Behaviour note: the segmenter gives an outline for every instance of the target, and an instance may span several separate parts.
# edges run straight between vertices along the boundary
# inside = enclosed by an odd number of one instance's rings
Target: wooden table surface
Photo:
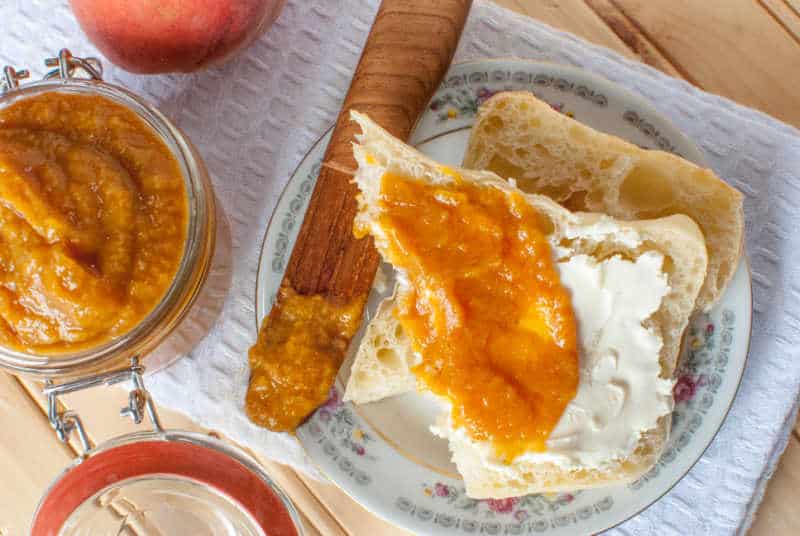
[[[800,126],[800,0],[498,0],[499,4],[646,63],[673,76],[684,78],[701,88],[764,111],[788,123]],[[35,505],[49,483],[75,456],[77,445],[59,444],[46,419],[38,386],[0,372],[0,536],[25,535]],[[408,534],[371,515],[332,485],[315,482],[271,461],[260,461],[294,500],[302,514],[308,535]],[[775,536],[800,534],[800,511],[797,507],[800,487],[800,427],[796,427],[785,453],[769,485],[751,534],[755,536]],[[119,408],[126,404],[126,393],[114,387],[67,396],[64,403],[81,414],[95,443],[133,430],[134,425],[118,417]],[[197,430],[202,429],[183,415],[161,410],[162,420],[166,427]]]

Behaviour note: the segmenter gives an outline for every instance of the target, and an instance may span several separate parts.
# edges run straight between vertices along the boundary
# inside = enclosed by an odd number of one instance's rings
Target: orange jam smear
[[[576,324],[569,294],[561,284],[545,234],[544,219],[518,194],[507,194],[498,189],[465,183],[456,173],[446,170],[455,180],[447,185],[432,185],[387,172],[382,178],[379,223],[389,237],[388,261],[408,275],[411,290],[399,297],[397,316],[423,361],[413,371],[432,392],[451,401],[453,425],[464,428],[474,440],[490,441],[497,455],[509,462],[522,452],[546,450],[546,441],[578,388],[578,358]]]
[[[349,303],[336,304],[320,295],[299,295],[286,281],[279,290],[279,298],[262,324],[256,344],[249,351],[251,376],[245,404],[248,416],[255,423],[271,430],[293,432],[309,415],[326,401],[343,360],[348,343],[360,326],[363,300],[356,299]]]
[[[0,111],[0,345],[23,352],[58,354],[95,347],[131,330],[159,303],[175,277],[183,254],[188,218],[188,199],[180,166],[162,139],[132,111],[108,98],[52,92],[19,100]]]

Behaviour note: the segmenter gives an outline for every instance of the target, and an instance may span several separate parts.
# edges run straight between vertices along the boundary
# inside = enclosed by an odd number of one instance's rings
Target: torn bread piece
[[[380,303],[374,317],[370,321],[361,340],[352,365],[343,400],[361,404],[367,403],[415,390],[416,380],[410,369],[419,362],[419,356],[414,353],[401,325],[394,315],[394,294]]]
[[[520,190],[547,196],[571,210],[603,213],[624,220],[651,219],[677,214],[687,215],[699,225],[705,237],[709,259],[706,278],[695,308],[706,311],[718,301],[736,271],[743,250],[744,220],[742,194],[715,175],[712,170],[703,168],[673,154],[657,150],[646,150],[614,136],[597,131],[557,111],[527,91],[500,92],[481,104],[474,122],[463,163],[465,168],[489,170],[506,179],[513,178]]]
[[[630,482],[653,466],[669,434],[673,379],[682,335],[704,279],[708,260],[702,232],[689,217],[678,215],[647,221],[623,222],[600,214],[572,213],[542,195],[522,194],[510,183],[489,172],[446,169],[389,135],[364,115],[353,113],[363,132],[354,149],[359,168],[354,178],[360,189],[357,230],[371,234],[380,253],[386,254],[387,238],[381,223],[381,178],[388,172],[433,184],[448,185],[458,180],[520,196],[548,221],[548,236],[563,285],[570,291],[578,325],[580,378],[577,391],[548,440],[546,451],[521,453],[508,463],[496,455],[488,442],[475,439],[454,425],[449,414],[449,401],[441,397],[443,413],[434,433],[448,439],[453,458],[472,498],[497,498]],[[354,364],[345,397],[362,403],[397,393],[400,384],[411,390],[414,364],[420,359],[389,303],[384,303],[374,321],[372,336],[380,335],[393,343],[363,346]],[[400,272],[398,293],[409,292],[408,281]],[[377,347],[395,353],[392,358],[377,359]]]

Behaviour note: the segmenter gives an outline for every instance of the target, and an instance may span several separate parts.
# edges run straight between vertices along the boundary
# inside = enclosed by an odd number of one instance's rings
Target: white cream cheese
[[[643,326],[643,322],[659,309],[662,299],[669,291],[666,275],[662,272],[663,256],[656,252],[646,252],[632,262],[617,256],[599,262],[585,255],[579,255],[557,264],[562,283],[571,292],[579,338],[580,380],[577,394],[568,406],[547,442],[548,451],[542,455],[563,463],[594,467],[612,459],[622,458],[632,453],[643,431],[654,428],[659,417],[671,412],[673,404],[672,392],[673,382],[660,377],[659,354],[663,341],[658,333]],[[529,453],[524,456],[537,457],[539,453]]]
[[[632,262],[617,256],[598,261],[586,255],[572,255],[570,248],[559,244],[559,238],[580,239],[598,243],[611,240],[627,248],[638,247],[642,241],[633,229],[622,229],[609,217],[601,217],[589,224],[565,223],[559,237],[550,237],[562,283],[570,291],[578,328],[579,344],[579,384],[576,396],[568,405],[548,440],[546,452],[527,452],[517,459],[522,462],[551,462],[567,468],[597,468],[612,460],[624,458],[633,452],[643,432],[655,427],[658,418],[672,411],[673,403],[672,393],[673,381],[660,377],[659,355],[663,340],[658,333],[644,326],[643,322],[658,310],[664,297],[670,290],[666,274],[662,271],[663,255],[653,251],[644,253]],[[449,403],[437,397],[444,411],[439,422],[430,428],[434,434],[461,442],[467,441],[476,447],[484,464],[501,471],[512,469],[495,456],[489,443],[471,441],[463,428],[453,429],[449,420]],[[367,165],[363,151],[356,151],[360,173],[367,177],[358,181],[367,199],[377,199],[378,191],[385,166]],[[378,246],[386,241],[384,231],[369,210],[358,215],[357,220],[369,227]],[[408,287],[407,277],[397,271],[398,284],[401,291]]]
[[[659,354],[663,341],[658,333],[644,326],[643,322],[659,308],[663,298],[670,290],[662,268],[664,256],[651,250],[631,261],[615,256],[599,261],[585,255],[577,255],[557,263],[562,284],[570,291],[578,328],[579,344],[579,386],[576,396],[568,405],[547,442],[547,451],[524,453],[517,461],[533,463],[549,462],[570,468],[597,468],[610,461],[626,457],[633,452],[643,431],[654,428],[659,417],[672,411],[672,381],[660,377]],[[489,444],[484,442],[477,445],[484,463],[500,470],[510,467],[495,457]],[[446,422],[432,428],[434,434],[466,440],[466,432],[462,429],[452,430]]]
[[[637,232],[631,229],[622,229],[610,218],[606,216],[602,216],[590,225],[581,225],[567,224],[563,231],[564,237],[572,239],[576,238],[583,239],[588,239],[597,243],[610,239],[620,244],[630,248],[638,246],[641,242]]]

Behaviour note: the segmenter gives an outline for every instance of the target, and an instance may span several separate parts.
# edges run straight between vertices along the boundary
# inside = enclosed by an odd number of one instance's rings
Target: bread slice
[[[381,302],[374,316],[368,324],[355,356],[343,399],[359,404],[367,403],[414,390],[416,385],[416,379],[410,369],[419,362],[419,357],[413,352],[410,341],[405,334],[401,325],[393,314],[395,306],[394,294]]]
[[[744,223],[742,194],[724,182],[713,173],[672,154],[655,150],[645,150],[613,136],[599,132],[560,113],[528,92],[501,92],[490,98],[480,107],[472,130],[463,164],[466,168],[490,170],[504,178],[513,178],[522,191],[546,195],[571,210],[598,212],[626,220],[657,218],[674,214],[686,214],[699,225],[705,237],[709,256],[707,276],[697,302],[697,309],[707,310],[717,302],[736,270],[743,247]]]
[[[533,194],[521,195],[549,221],[551,242],[574,255],[585,254],[599,260],[619,255],[633,260],[652,250],[664,256],[663,268],[670,288],[657,309],[646,321],[646,327],[659,334],[663,342],[659,355],[660,378],[670,382],[677,365],[681,338],[706,275],[708,258],[702,232],[690,218],[680,215],[644,221],[618,221],[602,214],[572,213],[547,197]],[[436,432],[449,439],[454,461],[465,482],[468,495],[477,498],[497,498],[566,489],[570,490],[633,481],[654,464],[668,436],[671,418],[667,411],[650,430],[643,432],[634,450],[623,458],[610,460],[600,467],[568,468],[555,464],[525,461],[521,456],[508,465],[486,464],[484,446],[451,428],[445,415]],[[351,115],[363,131],[353,149],[359,166],[354,179],[360,190],[356,228],[372,234],[379,252],[386,254],[387,241],[379,223],[380,207],[379,198],[381,177],[387,171],[436,184],[453,182],[453,171],[445,168],[394,138],[364,115],[355,112]],[[400,384],[410,389],[414,382],[409,379],[414,352],[399,323],[391,313],[392,304],[385,302],[369,330],[352,370],[345,397],[357,403],[397,394]],[[487,171],[454,170],[463,180],[509,192],[517,191],[514,185]],[[382,359],[377,358],[378,349],[391,352]],[[668,399],[670,409],[672,401],[670,390]]]

